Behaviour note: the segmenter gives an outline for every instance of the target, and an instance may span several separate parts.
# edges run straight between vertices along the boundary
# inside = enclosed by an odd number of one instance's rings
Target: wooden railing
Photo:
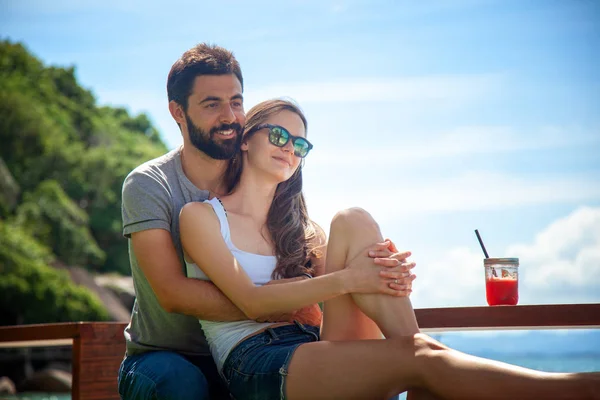
[[[122,323],[87,322],[61,323],[0,327],[0,347],[57,346],[72,345],[72,400],[95,399],[119,399],[117,387],[117,376],[119,367],[125,352],[125,342],[123,332],[126,324]]]
[[[61,345],[73,345],[72,362],[73,367],[72,400],[111,399],[119,399],[117,388],[117,372],[125,350],[123,331],[125,323],[79,322],[0,327],[0,347],[52,346]],[[486,307],[433,308],[415,310],[418,322],[423,331],[480,330],[513,329],[549,329],[600,328],[600,304],[573,304],[569,305],[535,305]]]
[[[600,304],[570,304],[566,305],[532,305],[510,306],[480,307],[434,308],[416,309],[415,311],[420,328],[425,332],[431,331],[484,330],[550,329],[600,328]]]

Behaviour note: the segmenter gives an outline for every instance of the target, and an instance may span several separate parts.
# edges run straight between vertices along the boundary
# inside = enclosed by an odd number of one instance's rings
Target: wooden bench
[[[123,331],[125,324],[121,323],[87,322],[78,322],[0,327],[0,347],[54,346],[73,345],[72,358],[72,400],[105,399],[119,399],[117,388],[117,375],[119,366],[124,356],[125,346]],[[573,304],[571,305],[536,305],[489,307],[432,308],[415,310],[419,324],[424,332],[462,330],[542,329],[600,328],[600,304]]]

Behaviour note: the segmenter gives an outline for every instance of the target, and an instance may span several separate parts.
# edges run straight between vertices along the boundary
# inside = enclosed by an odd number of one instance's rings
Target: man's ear
[[[184,124],[185,122],[185,113],[182,106],[173,100],[172,99],[169,103],[169,110],[171,115],[176,122],[180,125]]]
[[[247,151],[248,149],[248,144],[247,140],[243,140],[241,144],[241,150],[243,151]]]

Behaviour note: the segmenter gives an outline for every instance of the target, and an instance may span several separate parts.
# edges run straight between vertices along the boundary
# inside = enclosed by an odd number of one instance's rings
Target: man
[[[128,238],[130,258],[136,298],[130,323],[125,330],[127,352],[119,372],[119,393],[123,399],[193,399],[228,398],[214,365],[198,319],[234,321],[248,318],[211,283],[186,277],[179,234],[179,211],[187,202],[204,200],[226,192],[221,180],[229,160],[239,148],[245,119],[243,104],[243,78],[239,64],[231,52],[219,47],[201,44],[187,51],[173,65],[168,77],[167,86],[170,113],[181,129],[183,146],[138,167],[128,175],[123,186],[123,215],[124,235]],[[267,321],[314,321],[320,318],[320,309],[316,305],[290,314],[269,317]]]
[[[228,161],[238,148],[245,119],[242,94],[243,79],[239,64],[230,52],[219,47],[198,45],[185,53],[173,66],[168,76],[167,87],[170,112],[180,128],[183,138],[183,146],[137,168],[126,178],[123,187],[123,213],[124,235],[129,238],[130,257],[136,297],[131,320],[125,331],[127,354],[119,372],[119,393],[126,399],[152,398],[205,399],[219,396],[218,377],[197,317],[222,320],[239,320],[246,317],[211,283],[186,278],[183,266],[183,255],[179,238],[179,209],[189,201],[202,201],[217,193],[222,193],[221,177]]]

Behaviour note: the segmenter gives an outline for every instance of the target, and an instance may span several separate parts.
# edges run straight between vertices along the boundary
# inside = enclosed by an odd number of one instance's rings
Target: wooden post
[[[123,334],[123,326],[119,324],[96,323],[79,325],[79,335],[73,340],[73,381],[72,400],[98,400],[119,399],[117,384],[117,372],[125,352],[125,342]]]

